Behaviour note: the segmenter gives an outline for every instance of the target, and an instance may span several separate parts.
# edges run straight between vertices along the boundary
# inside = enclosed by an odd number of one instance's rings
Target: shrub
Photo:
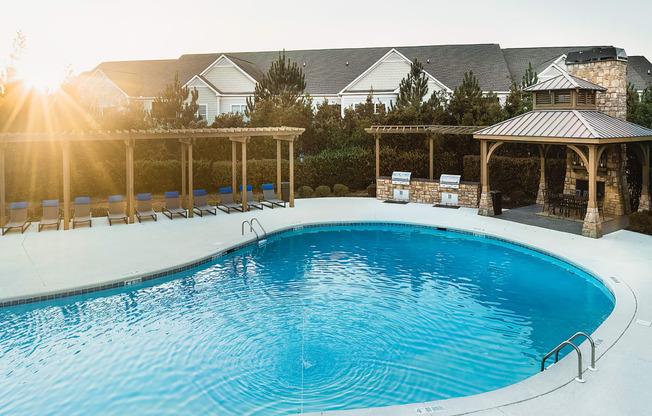
[[[299,193],[299,197],[304,198],[312,197],[314,194],[314,190],[309,186],[302,186],[299,190],[298,195]]]
[[[629,229],[632,231],[638,232],[650,235],[652,235],[652,211],[643,211],[641,212],[635,212],[629,215]]]
[[[329,186],[325,185],[321,185],[316,188],[315,193],[317,197],[327,197],[331,195],[331,190]]]
[[[370,197],[376,197],[376,185],[374,184],[370,184],[366,189],[367,192]]]
[[[512,191],[510,195],[510,199],[511,203],[517,205],[522,203],[526,201],[527,197],[526,193],[521,190],[516,189]]]
[[[349,189],[346,185],[340,184],[335,184],[333,188],[333,192],[335,196],[341,197],[346,196],[349,194]]]

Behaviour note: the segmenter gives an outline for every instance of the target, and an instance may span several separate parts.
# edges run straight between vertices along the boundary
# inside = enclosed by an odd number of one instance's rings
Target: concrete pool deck
[[[577,363],[575,354],[570,354],[549,370],[506,388],[474,396],[426,403],[368,409],[327,412],[323,415],[409,415],[430,414],[438,416],[468,414],[492,416],[509,415],[637,415],[652,414],[652,327],[649,323],[652,319],[652,237],[621,230],[596,240],[570,234],[477,215],[477,210],[436,208],[423,204],[386,204],[370,198],[297,199],[295,208],[255,210],[251,212],[211,215],[190,219],[176,218],[172,221],[159,214],[158,222],[108,225],[106,218],[94,218],[92,228],[84,227],[63,232],[46,229],[39,234],[35,223],[23,234],[13,231],[0,238],[0,303],[132,280],[196,261],[253,240],[253,233],[240,234],[242,221],[257,217],[268,232],[310,223],[371,221],[417,223],[490,235],[530,246],[569,260],[597,275],[616,294],[616,309],[592,336],[603,341],[596,349],[598,372],[586,371],[590,356],[587,343],[582,346],[586,382],[581,384],[574,381]]]

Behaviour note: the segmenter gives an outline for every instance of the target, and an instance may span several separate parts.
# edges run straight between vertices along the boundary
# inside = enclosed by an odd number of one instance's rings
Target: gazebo
[[[5,148],[7,143],[48,142],[63,142],[62,150],[63,170],[63,196],[64,230],[69,229],[70,217],[70,146],[83,141],[121,141],[125,143],[126,157],[126,182],[127,212],[130,223],[134,223],[134,146],[136,141],[158,139],[177,139],[181,144],[182,176],[182,194],[189,207],[189,216],[193,218],[193,146],[197,139],[229,139],[232,144],[232,182],[233,192],[237,191],[236,175],[237,159],[237,144],[240,143],[242,156],[242,187],[246,189],[247,179],[247,144],[252,138],[271,137],[276,140],[277,150],[277,191],[280,199],[281,185],[281,143],[287,141],[289,148],[289,174],[290,190],[289,201],[290,207],[294,207],[294,141],[304,132],[305,128],[287,127],[261,127],[257,128],[225,128],[179,129],[168,130],[162,129],[111,131],[99,131],[48,133],[0,133],[0,225],[6,221],[5,165]],[[247,211],[247,192],[242,192],[243,211]]]
[[[490,194],[489,177],[489,162],[496,149],[506,143],[538,144],[541,161],[541,176],[539,190],[540,199],[546,190],[545,157],[551,145],[562,145],[573,151],[579,159],[577,169],[583,172],[588,181],[588,203],[582,231],[582,235],[597,238],[602,237],[602,229],[598,206],[598,173],[605,181],[610,180],[621,184],[625,172],[621,164],[617,170],[605,162],[601,163],[601,158],[606,151],[612,154],[622,154],[622,144],[633,144],[641,162],[643,175],[640,209],[650,209],[649,182],[649,169],[651,130],[597,110],[597,94],[606,91],[603,87],[566,73],[524,89],[533,93],[535,110],[475,132],[474,138],[481,141],[481,193],[479,215],[493,216],[494,212]]]

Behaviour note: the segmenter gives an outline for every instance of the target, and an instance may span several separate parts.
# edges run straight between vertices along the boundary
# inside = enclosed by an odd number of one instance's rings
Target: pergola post
[[[237,180],[236,182],[237,174],[237,146],[236,141],[233,141],[233,138],[231,138],[232,142],[232,190],[234,197],[237,195]]]
[[[434,155],[434,139],[433,134],[429,135],[429,179],[432,180],[434,179],[434,161],[433,163]]]
[[[587,237],[598,238],[602,237],[602,230],[597,202],[597,175],[598,147],[595,145],[588,145],[588,164],[587,168],[589,179],[589,198],[587,206],[587,211],[582,230],[582,235]]]
[[[379,134],[375,134],[375,172],[376,180],[380,175],[379,161],[380,143],[380,136]]]
[[[70,142],[66,141],[63,144],[62,148],[63,184],[63,212],[64,230],[68,230],[70,226],[70,199],[71,195],[70,184]],[[2,201],[2,205],[4,210],[4,190],[3,188]],[[4,183],[4,167],[2,173],[3,178],[2,182]]]
[[[187,201],[187,148],[185,143],[181,141],[181,157],[182,179],[182,187],[181,191],[182,199],[181,203],[183,208],[186,209],[188,208]]]
[[[646,143],[640,143],[640,154],[642,170],[642,182],[641,195],[640,195],[638,211],[650,210],[652,206],[649,193],[650,159],[650,142]]]
[[[187,144],[188,158],[188,217],[193,219],[194,215],[194,210],[193,177],[193,143],[194,139],[189,139]]]
[[[485,139],[480,141],[481,148],[480,152],[481,156],[480,166],[481,170],[481,192],[478,215],[487,216],[495,216],[494,211],[493,202],[491,198],[489,183],[489,175],[488,162],[489,158],[488,143]]]
[[[290,207],[294,207],[294,137],[289,142],[289,177],[290,175],[289,184],[289,203]]]
[[[277,193],[276,197],[279,199],[282,199],[281,185],[282,179],[282,171],[281,148],[281,140],[275,135],[276,142],[277,154],[277,184],[276,189]]]
[[[247,161],[246,157],[247,151],[246,149],[247,141],[246,139],[241,143],[242,157],[242,189],[241,194],[242,208],[242,212],[248,212],[247,199],[247,189],[246,191],[247,183]]]
[[[540,179],[539,188],[537,194],[536,203],[542,206],[545,202],[545,194],[547,189],[546,172],[546,155],[551,145],[544,145],[540,144],[538,148],[540,155]]]
[[[6,211],[6,207],[5,174],[5,150],[6,146],[5,143],[0,143],[0,226],[4,226],[5,222]]]
[[[134,152],[134,141],[130,139],[125,140],[126,148],[126,178],[127,208],[128,219],[129,223],[134,223]]]

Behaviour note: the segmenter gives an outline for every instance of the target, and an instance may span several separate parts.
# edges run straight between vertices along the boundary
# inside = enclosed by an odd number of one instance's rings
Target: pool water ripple
[[[578,330],[592,332],[612,312],[614,297],[595,279],[565,263],[526,249],[483,238],[422,229],[385,226],[315,227],[273,236],[263,248],[251,247],[232,253],[209,264],[162,280],[90,295],[2,309],[0,315],[0,414],[80,415],[93,414],[154,414],[283,415],[305,411],[336,410],[421,402],[473,394],[500,388],[534,375],[542,355]]]

